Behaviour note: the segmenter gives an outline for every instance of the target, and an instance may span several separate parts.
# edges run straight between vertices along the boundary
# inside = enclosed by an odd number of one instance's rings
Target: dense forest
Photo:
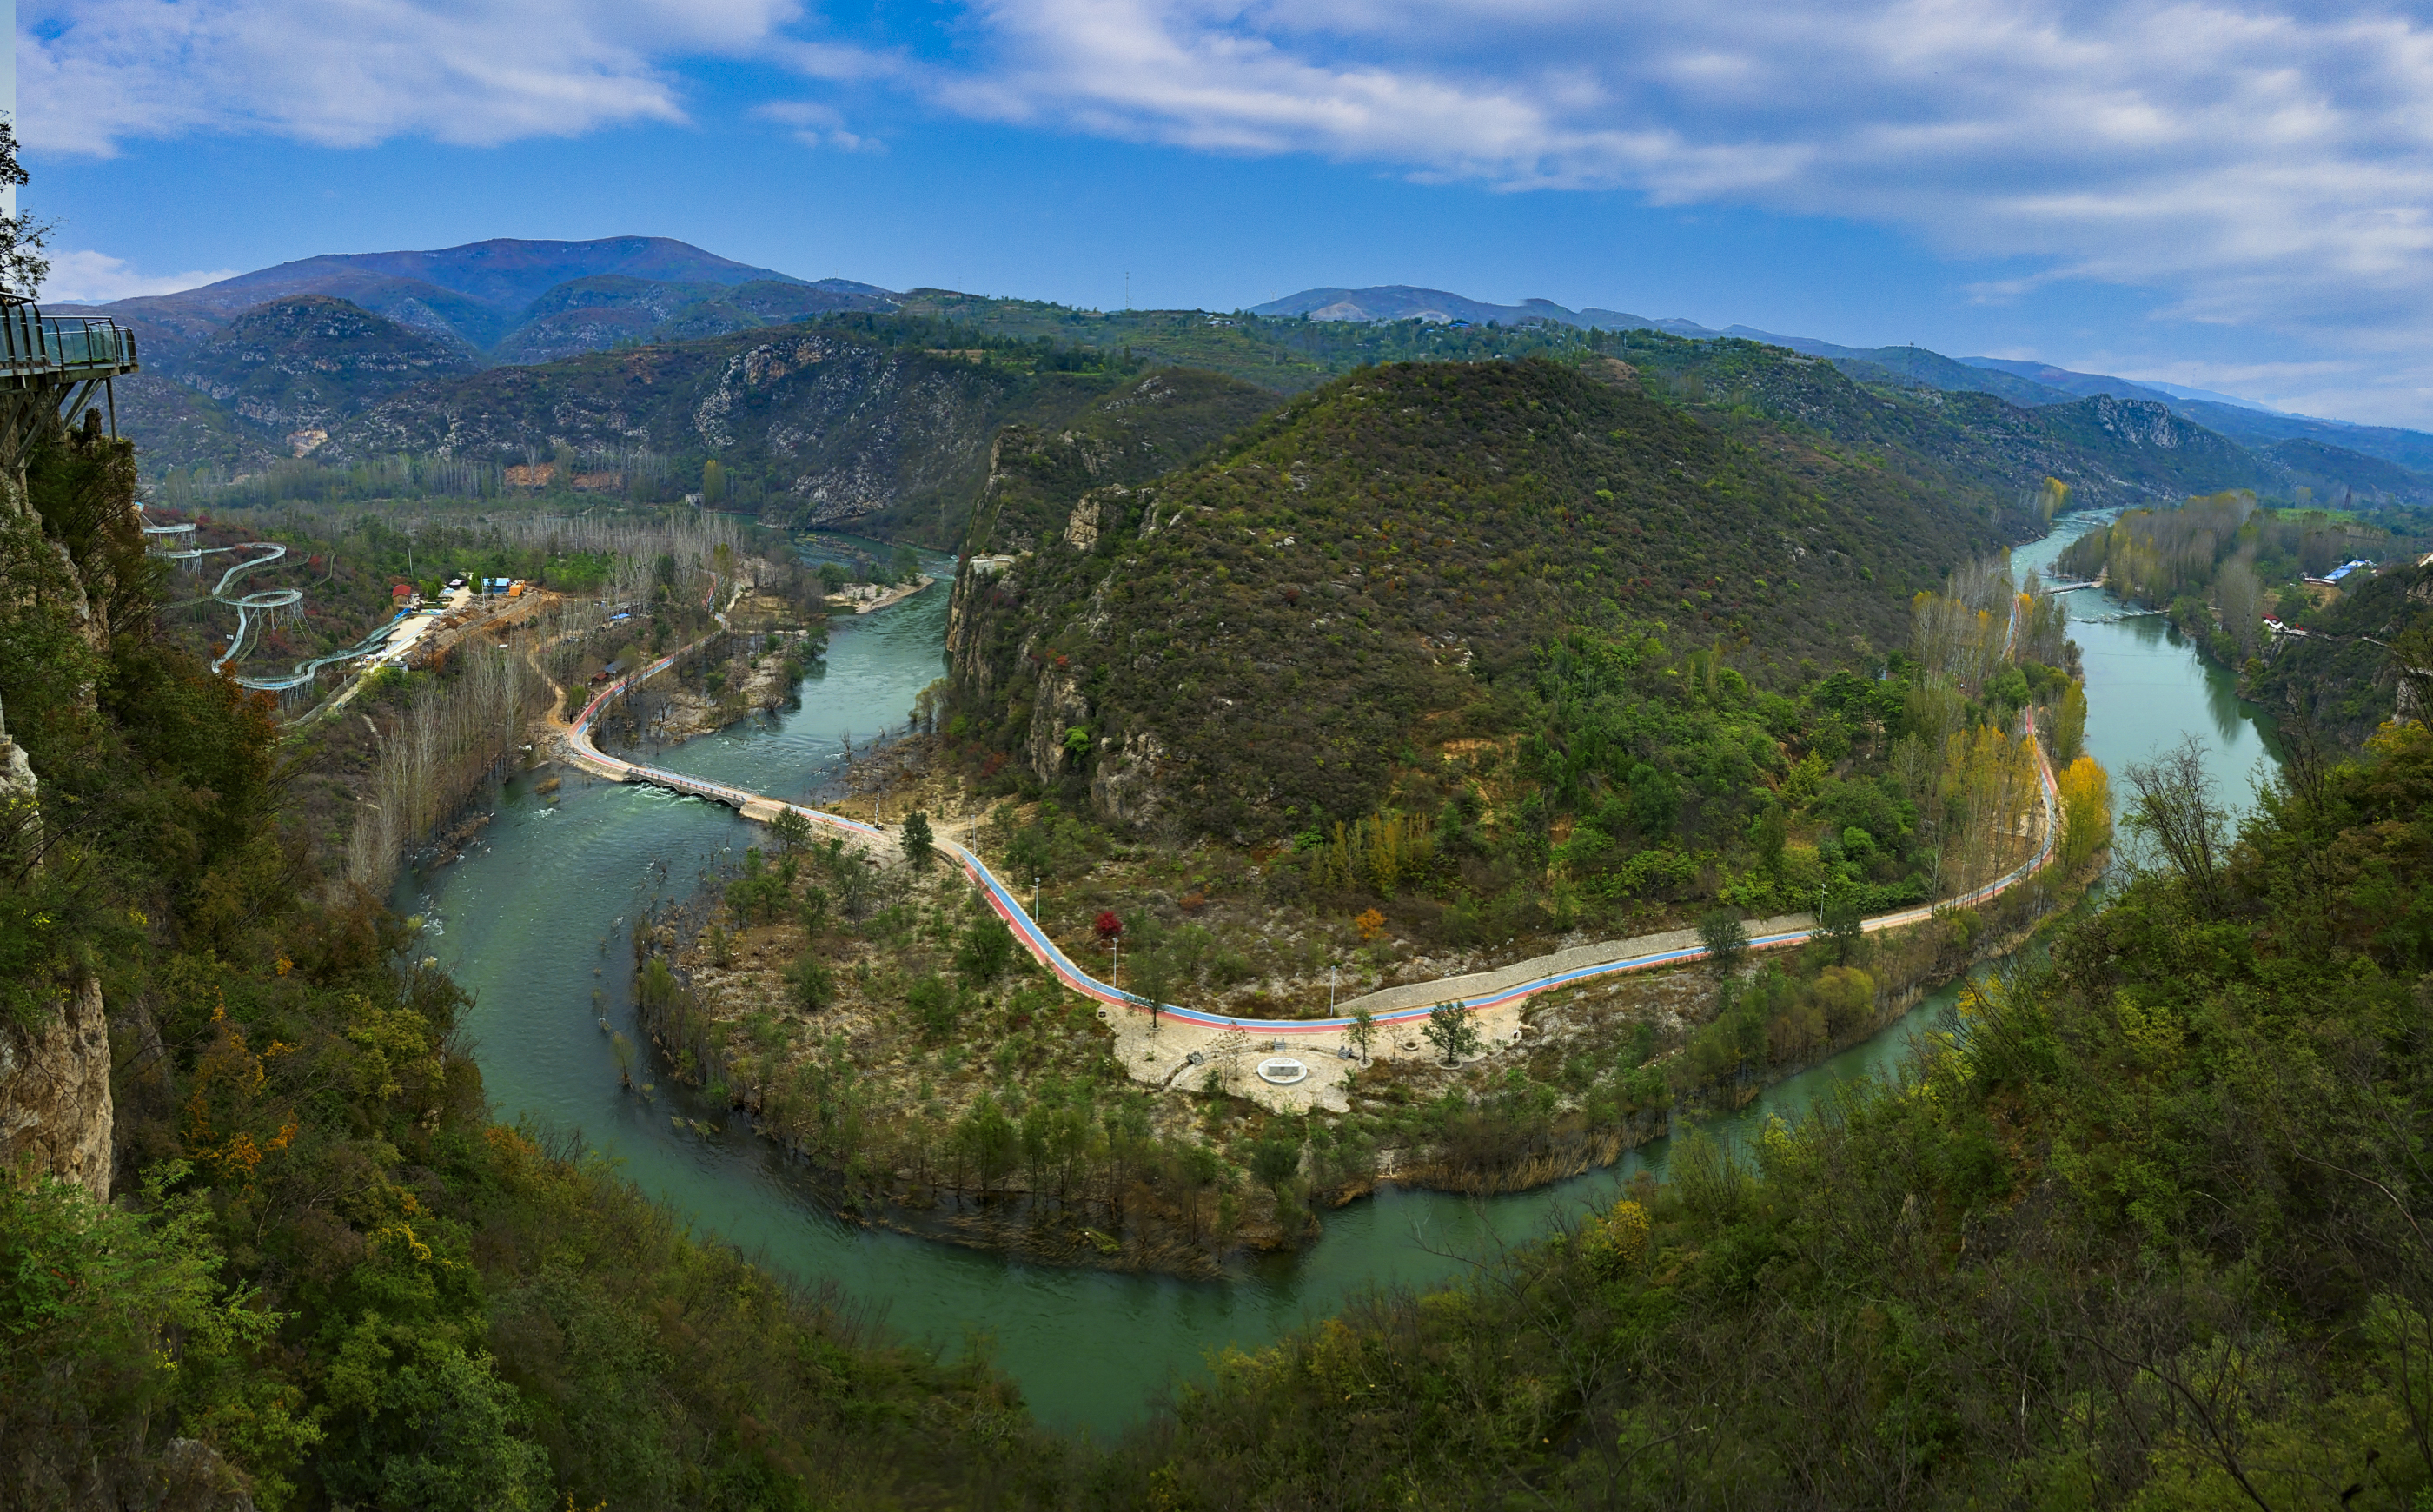
[[[1043,782],[1080,782],[1102,810],[1135,823],[1166,809],[1223,834],[1286,834],[1374,811],[1416,746],[1506,734],[1540,646],[1576,627],[1619,637],[1652,631],[1708,653],[1713,674],[1779,690],[1905,642],[1908,592],[1939,587],[1948,568],[2003,544],[1994,499],[1946,486],[1936,491],[1757,416],[1695,416],[1647,394],[1625,365],[1605,373],[1530,363],[1393,366],[1345,380],[1252,426],[1210,462],[1149,486],[1096,489],[1059,520],[1054,492],[982,516],[972,547],[1030,552],[1006,572],[959,583],[951,730],[979,748],[1017,754]]]
[[[1690,1133],[1668,1172],[1448,1291],[1379,1297],[1256,1356],[1233,1356],[1121,1455],[1112,1504],[1266,1508],[1506,1505],[1636,1507],[1897,1506],[2417,1507],[2433,1475],[2433,1398],[2426,1389],[2433,1268],[2422,1224],[2426,1014],[2433,1010],[2433,736],[2415,723],[2381,735],[2359,761],[2331,767],[2307,753],[2237,834],[2191,756],[2131,770],[2126,822],[2153,860],[2054,941],[2049,960],[1984,980],[1896,1082],[1853,1088],[1739,1151]]]

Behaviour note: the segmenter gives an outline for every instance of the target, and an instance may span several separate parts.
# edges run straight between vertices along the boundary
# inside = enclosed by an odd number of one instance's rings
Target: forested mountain
[[[136,330],[145,348],[146,372],[124,387],[121,424],[145,446],[147,469],[202,464],[229,476],[294,453],[293,431],[323,429],[383,399],[396,385],[341,348],[292,355],[317,367],[314,395],[300,401],[277,365],[244,357],[246,312],[305,298],[344,301],[400,328],[382,338],[400,355],[431,342],[454,350],[451,361],[426,361],[420,376],[494,365],[530,365],[638,345],[672,345],[835,315],[897,313],[982,335],[1094,349],[1111,362],[1207,368],[1281,393],[1296,393],[1359,365],[1385,361],[1627,354],[1634,342],[1671,335],[1722,348],[1752,343],[1824,358],[1891,403],[1931,403],[1937,395],[1986,393],[2030,410],[2106,400],[2094,424],[2064,416],[2034,423],[1979,414],[1965,423],[2007,433],[1999,444],[2015,452],[2060,440],[2050,473],[2135,501],[2238,484],[2371,501],[2433,496],[2433,436],[2241,409],[2097,375],[1989,359],[1956,361],[1918,348],[1853,348],[1736,326],[1722,330],[1534,299],[1505,307],[1413,287],[1311,290],[1234,315],[1193,311],[1101,312],[926,288],[897,293],[841,279],[808,281],[731,262],[670,239],[633,237],[583,243],[492,241],[435,251],[319,256],[174,295],[116,301],[103,312]],[[2159,404],[2191,439],[2207,428],[2256,450],[2238,466],[2209,455],[2188,467],[2150,454],[2173,444],[2167,425],[2139,412]],[[548,450],[565,438],[526,433],[517,449]],[[2293,437],[2317,444],[2296,454],[2271,445]],[[2123,443],[2150,455],[2121,467]]]
[[[987,476],[993,439],[1009,423],[1057,431],[1097,402],[1117,404],[1142,385],[1120,363],[1104,365],[1007,340],[946,348],[941,339],[983,340],[915,321],[870,321],[656,346],[525,367],[498,367],[451,383],[423,385],[371,408],[331,439],[330,454],[339,461],[399,452],[517,459],[559,449],[611,458],[625,448],[719,462],[724,507],[757,509],[769,520],[808,525],[850,522],[948,544],[956,539]],[[1212,374],[1175,380],[1199,398],[1220,395],[1212,430],[1170,439],[1172,450],[1149,454],[1161,471],[1274,401],[1272,396]],[[1167,414],[1158,399],[1176,391],[1150,385],[1141,415]]]
[[[1991,393],[2028,407],[2102,396],[2163,405],[2188,420],[2259,450],[2278,440],[2299,437],[2433,475],[2433,433],[2284,414],[2202,391],[2070,370],[2040,362],[1982,357],[1953,358],[1913,345],[1864,349],[1735,324],[1719,330],[1678,318],[1652,319],[1605,309],[1572,310],[1541,297],[1504,306],[1444,291],[1396,285],[1352,289],[1329,287],[1304,290],[1252,308],[1251,314],[1301,318],[1319,323],[1470,322],[1512,328],[1538,325],[1609,331],[1654,331],[1700,339],[1732,338],[1782,347],[1829,360],[1861,382],[1943,391]],[[2433,490],[2433,480],[2417,478],[2412,487]],[[2407,487],[2389,490],[2406,498]]]
[[[2014,500],[2059,478],[2081,504],[2129,503],[2270,482],[2273,474],[2252,455],[2155,406],[2101,399],[2024,410],[1990,396],[1862,384],[1819,360],[1754,342],[1533,327],[1353,326],[1151,312],[1105,316],[1041,305],[915,291],[894,314],[830,314],[797,325],[643,346],[529,365],[502,365],[389,389],[396,365],[361,382],[367,399],[328,427],[329,440],[300,470],[253,465],[239,500],[333,497],[357,486],[343,470],[376,456],[408,454],[491,467],[555,461],[554,487],[576,476],[651,480],[640,499],[674,499],[715,460],[725,507],[758,511],[772,522],[860,522],[946,546],[959,540],[979,489],[995,428],[1010,421],[1054,427],[1090,399],[1147,369],[1199,370],[1280,398],[1337,372],[1379,361],[1472,362],[1537,357],[1589,366],[1625,357],[1693,408],[1743,409],[1812,432],[1912,476]],[[208,446],[267,433],[179,384],[169,403],[124,416],[135,434]],[[541,322],[651,319],[675,294],[610,280],[555,291]],[[225,453],[188,463],[179,497],[206,504],[235,472]],[[304,354],[321,375],[344,373],[356,357],[334,339],[327,352]],[[298,413],[278,393],[236,393],[265,416]],[[422,338],[389,323],[390,352],[413,349]],[[276,365],[259,361],[248,371],[269,391]],[[768,284],[729,289],[730,300],[754,301]]]
[[[734,354],[722,338],[801,322],[935,355],[990,349],[989,365],[1017,367],[1052,370],[1197,367],[1286,395],[1374,362],[1551,356],[1570,363],[1614,355],[1767,394],[1800,387],[1778,337],[1550,305],[1478,306],[1427,290],[1310,291],[1364,297],[1392,318],[1378,320],[1176,311],[1100,312],[925,288],[899,294],[838,279],[807,283],[657,238],[587,243],[489,242],[441,251],[314,258],[176,295],[120,301],[106,312],[139,331],[147,367],[122,388],[120,424],[144,446],[147,471],[200,467],[221,482],[317,448],[316,430],[339,441],[327,460],[349,462],[382,447],[434,448],[459,461],[542,461],[564,448],[606,454],[589,416],[622,400],[598,363],[534,382],[468,380],[477,369],[545,365],[602,351],[648,346],[675,353],[661,365],[685,371]],[[2234,485],[2345,487],[2364,496],[2409,497],[2415,475],[2333,451],[2252,456],[2187,424],[2150,414],[2151,399],[2089,400],[2005,373],[1906,348],[1864,350],[1792,339],[1802,353],[1821,354],[1896,410],[1933,411],[1947,393],[1988,392],[2037,415],[1960,403],[1948,433],[1914,442],[1948,467],[2033,489],[2049,474],[2073,484],[2083,502],[2133,502]],[[770,436],[662,420],[614,444],[655,453],[650,475],[692,471],[713,457],[751,500],[799,503],[807,519],[871,513],[879,526],[942,518],[951,540],[973,494],[870,467],[852,480],[792,465],[806,436],[787,420]],[[936,390],[875,367],[853,423],[865,432],[955,430],[969,408],[953,403],[924,416],[891,410],[932,403]],[[499,396],[532,390],[573,397],[579,423],[570,432]],[[462,437],[434,416],[496,410],[478,433]],[[337,435],[354,416],[387,402],[390,411],[349,437]]]
[[[184,382],[231,409],[238,417],[274,432],[309,427],[325,431],[388,396],[428,379],[472,371],[477,365],[461,348],[337,298],[298,295],[248,308],[210,338],[186,351],[181,365]]]
[[[1104,811],[1136,822],[1169,813],[1221,832],[1269,834],[1370,810],[1415,746],[1506,730],[1512,685],[1543,643],[1578,625],[1708,646],[1762,687],[1799,681],[1800,668],[1905,640],[1913,591],[1939,586],[1948,569],[2002,545],[2005,499],[1948,474],[1926,481],[1746,411],[1698,412],[1659,399],[1626,364],[1574,368],[1543,362],[1394,365],[1343,379],[1260,422],[1201,466],[1138,486],[1001,486],[977,517],[970,551],[1028,552],[1003,572],[960,579],[952,652],[955,705],[975,738],[1020,755],[1045,782],[1078,774]]]
[[[143,448],[148,467],[202,462],[235,470],[295,451],[287,434],[298,428],[323,429],[387,396],[400,370],[420,378],[502,363],[533,363],[643,341],[716,335],[836,311],[893,309],[888,292],[843,280],[811,282],[736,263],[667,238],[629,237],[580,243],[496,240],[439,250],[322,256],[286,263],[177,294],[130,298],[97,307],[54,305],[54,314],[102,314],[137,331],[146,369],[121,390],[121,425]],[[291,392],[309,369],[311,395]],[[264,324],[305,328],[265,333]]]

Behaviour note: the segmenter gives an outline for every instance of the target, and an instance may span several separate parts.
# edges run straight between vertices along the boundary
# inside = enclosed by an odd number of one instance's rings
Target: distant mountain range
[[[456,347],[470,360],[527,362],[607,346],[674,321],[729,329],[839,309],[892,310],[894,297],[876,287],[839,279],[815,282],[734,262],[667,237],[622,237],[582,242],[494,240],[437,250],[326,255],[284,263],[176,294],[130,298],[91,308],[169,340],[171,347],[206,340],[242,314],[271,301],[307,297],[340,299]]]
[[[2407,468],[2405,494],[2433,490],[2433,433],[2286,414],[2237,397],[2177,385],[2077,372],[2035,362],[1976,357],[1955,359],[1916,347],[1858,348],[1738,325],[1718,330],[1678,318],[1656,319],[1602,308],[1573,310],[1541,298],[1512,305],[1491,304],[1444,291],[1400,285],[1354,289],[1330,287],[1306,290],[1252,308],[1251,314],[1332,321],[1419,320],[1504,325],[1547,322],[1594,330],[1653,330],[1695,339],[1735,338],[1761,342],[1828,359],[1862,382],[1888,382],[1948,392],[1985,392],[2024,406],[2054,405],[2101,395],[2162,403],[2184,416],[2295,467],[2325,484],[2343,484],[2358,492],[2390,491],[2390,469],[2356,466],[2349,456]],[[2284,457],[2282,443],[2305,443]]]
[[[328,433],[407,386],[499,365],[527,365],[623,346],[718,335],[842,311],[892,312],[898,301],[891,292],[842,279],[812,281],[735,262],[667,237],[621,237],[581,242],[493,240],[436,250],[327,255],[283,263],[194,289],[91,306],[46,306],[53,314],[104,314],[136,330],[145,371],[121,382],[118,399],[129,430],[155,466],[211,461],[232,466],[277,451],[307,452]]]
[[[1997,494],[2061,476],[2087,501],[2125,502],[2240,486],[2319,499],[2433,502],[2433,435],[2280,415],[2228,397],[1996,359],[1955,360],[1919,348],[1865,348],[1536,300],[1496,306],[1419,287],[1311,290],[1238,318],[1187,311],[1087,312],[1042,302],[792,277],[660,237],[577,242],[489,241],[436,250],[315,256],[183,292],[88,307],[136,328],[145,371],[117,384],[117,414],[152,476],[196,467],[225,478],[302,456],[343,465],[398,452],[521,462],[570,447],[588,456],[636,449],[682,472],[715,455],[740,484],[808,518],[876,518],[946,540],[982,479],[995,429],[1014,421],[1056,433],[1124,376],[1146,369],[1219,374],[1280,399],[1356,367],[1399,361],[1583,354],[1567,329],[1664,331],[1631,356],[1693,384],[1713,380],[1813,427],[1861,439],[1884,401],[1936,434],[1936,464]]]

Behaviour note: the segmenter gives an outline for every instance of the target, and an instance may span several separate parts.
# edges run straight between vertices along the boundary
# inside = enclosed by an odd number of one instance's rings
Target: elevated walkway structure
[[[111,435],[116,436],[113,380],[141,370],[135,332],[108,318],[47,316],[31,301],[0,294],[0,465],[12,476],[21,471],[31,441],[49,424],[75,417],[99,394],[105,401]]]

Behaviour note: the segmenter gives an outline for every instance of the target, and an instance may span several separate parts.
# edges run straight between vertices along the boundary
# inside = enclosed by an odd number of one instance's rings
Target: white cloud
[[[618,123],[685,119],[672,60],[689,57],[747,55],[762,48],[798,11],[791,0],[29,0],[21,7],[20,100],[24,137],[38,149],[108,155],[125,139],[176,136],[196,131],[268,131],[331,146],[361,146],[404,134],[478,145],[532,136],[572,135]]]
[[[164,295],[200,286],[236,276],[235,269],[200,270],[159,276],[143,275],[124,260],[94,250],[71,250],[53,255],[51,274],[41,294],[46,303],[101,303],[128,297]]]
[[[755,109],[753,115],[788,128],[790,134],[805,145],[852,152],[883,152],[884,144],[876,139],[847,130],[842,113],[825,104],[803,101],[770,102]]]
[[[2015,270],[1972,291],[1989,303],[2029,297],[2058,280],[2084,280],[2154,290],[2159,316],[2261,331],[2343,354],[2359,391],[2432,394],[2433,237],[2433,29],[2421,0],[963,0],[960,16],[911,29],[951,39],[952,54],[928,59],[828,34],[798,0],[24,0],[20,62],[26,138],[42,150],[107,153],[124,140],[206,131],[269,132],[340,146],[411,135],[474,144],[686,117],[688,61],[745,58],[825,85],[888,90],[963,116],[1237,155],[1313,153],[1417,178],[1513,191],[1625,190],[1668,204],[1731,204],[1899,227],[1957,256],[2006,260]],[[826,103],[777,101],[756,113],[824,150],[875,148]]]
[[[1667,203],[1726,202],[1903,226],[1958,255],[2042,259],[2048,271],[1977,291],[2001,300],[2067,276],[2163,289],[2170,316],[2404,346],[2433,332],[2433,26],[2355,3],[2293,7],[2230,0],[1893,0],[1889,3],[1682,5],[1676,0],[981,0],[990,51],[981,66],[936,81],[936,98],[971,114],[1228,152],[1316,152],[1436,180],[1467,180],[1504,189],[1625,188]]]

